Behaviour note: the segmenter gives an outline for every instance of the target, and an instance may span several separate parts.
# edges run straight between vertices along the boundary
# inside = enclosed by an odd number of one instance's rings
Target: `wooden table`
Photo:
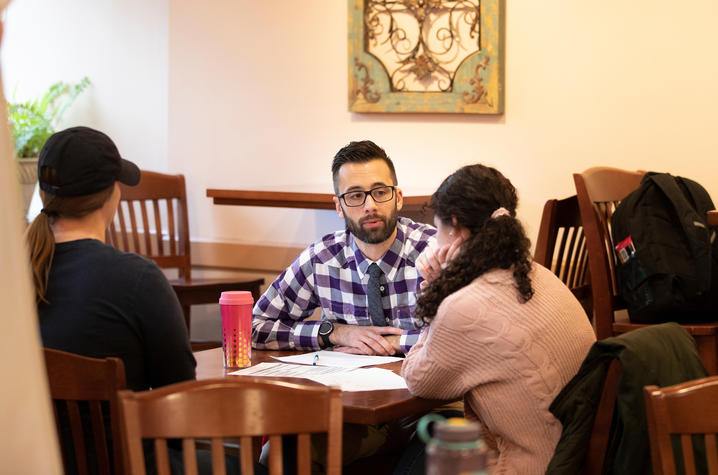
[[[707,224],[711,226],[718,226],[718,210],[712,210],[707,212]]]
[[[405,389],[385,390],[354,392],[343,392],[343,414],[344,422],[362,424],[378,424],[402,417],[425,413],[448,402],[441,400],[431,400],[414,397]],[[217,348],[209,350],[194,352],[197,363],[197,380],[205,379],[228,377],[227,373],[234,370],[224,370],[222,359],[222,348]],[[285,356],[297,354],[297,351],[265,351],[252,349],[252,365],[264,362],[277,362],[271,356]],[[401,362],[394,362],[389,364],[376,366],[382,368],[389,369],[398,374],[401,367]]]
[[[334,195],[329,193],[296,192],[280,191],[241,190],[225,189],[206,189],[206,196],[213,199],[213,204],[223,205],[249,206],[295,208],[325,210],[335,210],[335,205],[332,199]],[[399,214],[408,217],[416,221],[433,224],[433,212],[428,207],[430,196],[426,195],[405,196],[403,198],[403,207]]]

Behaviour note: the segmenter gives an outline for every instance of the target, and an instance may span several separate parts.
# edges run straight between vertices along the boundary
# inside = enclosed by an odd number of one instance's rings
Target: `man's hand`
[[[392,346],[395,351],[395,353],[403,353],[403,349],[402,351],[400,344],[401,335],[385,335],[384,337],[387,342],[392,345]]]
[[[402,329],[394,327],[374,326],[365,326],[342,324],[334,323],[334,330],[329,336],[330,342],[338,347],[334,351],[340,351],[356,354],[379,355],[394,355],[398,347],[398,340],[403,331]],[[396,338],[396,343],[392,340]]]

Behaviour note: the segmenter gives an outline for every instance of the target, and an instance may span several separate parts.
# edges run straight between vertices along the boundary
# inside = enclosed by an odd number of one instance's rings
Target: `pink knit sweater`
[[[534,264],[531,274],[534,295],[527,303],[521,304],[512,274],[510,270],[495,270],[487,273],[443,300],[434,319],[408,354],[403,364],[402,373],[412,393],[425,398],[450,399],[464,396],[466,418],[479,420],[483,430],[482,438],[490,450],[490,474],[544,474],[561,434],[561,424],[547,409],[564,385],[575,375],[595,338],[592,328],[583,309],[567,287],[544,267]]]

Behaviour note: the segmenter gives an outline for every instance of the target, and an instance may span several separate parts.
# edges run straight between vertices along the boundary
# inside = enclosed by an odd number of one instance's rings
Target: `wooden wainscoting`
[[[283,271],[304,249],[304,247],[282,246],[276,246],[222,242],[191,241],[192,268],[204,268],[229,269],[256,272],[270,272],[276,275]]]

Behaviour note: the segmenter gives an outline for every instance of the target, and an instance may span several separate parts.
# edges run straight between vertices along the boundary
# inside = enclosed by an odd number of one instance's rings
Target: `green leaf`
[[[88,77],[84,77],[75,85],[60,81],[52,85],[43,94],[36,98],[22,103],[8,102],[8,114],[9,122],[15,142],[16,154],[18,158],[38,156],[41,149],[47,140],[54,132],[63,115],[72,104],[78,95],[88,87],[90,83]]]

